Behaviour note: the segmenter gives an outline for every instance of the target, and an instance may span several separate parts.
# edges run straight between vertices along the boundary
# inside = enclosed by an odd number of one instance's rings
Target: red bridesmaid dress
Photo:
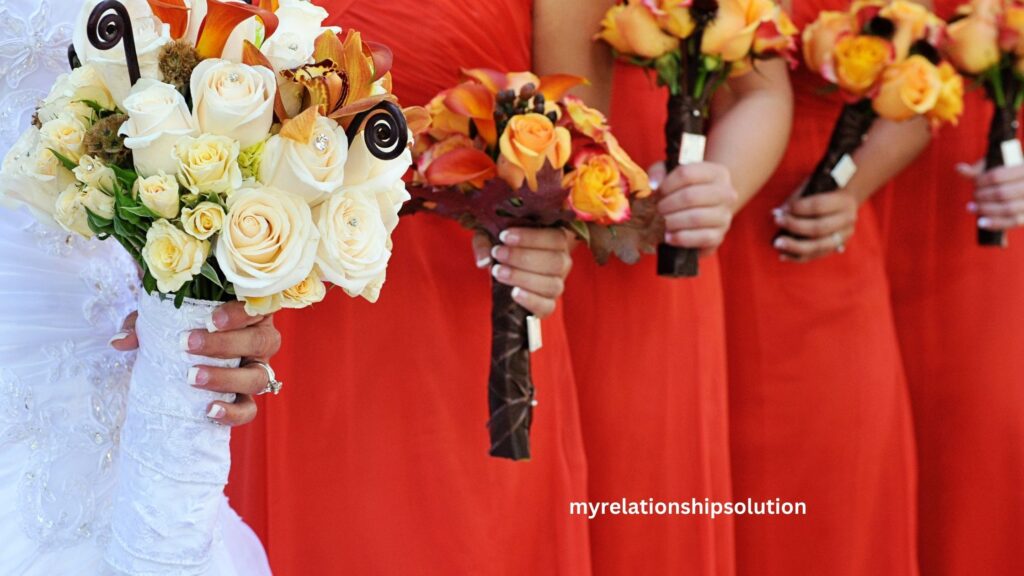
[[[589,499],[593,501],[649,500],[668,502],[727,501],[731,498],[729,466],[724,318],[717,258],[703,258],[698,279],[672,280],[656,276],[654,257],[646,257],[638,265],[628,266],[615,261],[599,268],[588,253],[578,251],[564,301],[566,324],[571,343],[588,464]],[[594,575],[729,575],[734,573],[733,526],[730,517],[684,516],[604,516],[595,518],[590,525]],[[614,86],[611,125],[624,146],[643,167],[662,160],[666,94],[635,67],[618,66]]]
[[[879,198],[897,328],[908,376],[916,431],[920,474],[919,495],[920,557],[922,572],[929,575],[1024,574],[1021,537],[1024,532],[1024,284],[1024,233],[1011,231],[1008,249],[982,248],[976,244],[975,217],[965,210],[975,187],[954,170],[958,162],[974,163],[985,155],[991,108],[979,89],[967,94],[964,116],[957,127],[945,127],[931,147]],[[954,12],[957,2],[937,0],[937,10],[946,17]]]
[[[278,315],[285,346],[274,361],[281,379],[289,384],[285,394],[264,401],[258,424],[238,431],[231,501],[262,535],[275,573],[287,575],[391,575],[578,576],[590,573],[586,517],[569,515],[569,502],[586,500],[586,470],[569,349],[560,313],[545,321],[545,347],[534,356],[533,367],[539,402],[533,427],[533,460],[517,463],[488,457],[486,390],[490,348],[490,294],[488,273],[475,268],[469,234],[455,223],[424,214],[404,219],[397,230],[388,280],[377,305],[351,299],[338,290],[310,310]],[[404,105],[425,104],[434,94],[458,82],[460,66],[524,71],[532,66],[532,2],[528,0],[452,0],[432,4],[407,0],[387,2],[350,1],[322,2],[331,14],[331,23],[360,30],[365,38],[386,43],[394,50],[394,89]]]
[[[806,515],[776,516],[740,516],[736,518],[737,573],[758,576],[821,574],[832,576],[917,575],[914,448],[907,389],[895,331],[879,231],[871,205],[864,206],[846,253],[805,264],[784,263],[770,244],[777,229],[771,215],[810,174],[825,148],[841,104],[837,98],[820,95],[820,81],[803,70],[795,73],[796,111],[794,130],[784,162],[770,182],[737,217],[721,253],[727,324],[733,488],[737,500],[780,500],[806,503]],[[813,20],[821,10],[843,10],[848,6],[839,0],[797,1],[793,3],[794,18],[801,26]]]

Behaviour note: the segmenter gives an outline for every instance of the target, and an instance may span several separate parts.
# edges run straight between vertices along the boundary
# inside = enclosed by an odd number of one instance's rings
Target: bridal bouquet
[[[942,59],[936,46],[944,33],[944,23],[921,5],[906,0],[896,0],[888,3],[868,1],[855,3],[848,12],[823,11],[803,32],[803,55],[806,66],[840,92],[845,102],[824,155],[816,167],[802,193],[807,196],[836,190],[845,187],[857,170],[851,157],[877,117],[899,122],[925,115],[935,128],[944,123],[955,123],[963,110],[963,80],[950,63]]]
[[[983,87],[995,107],[989,130],[988,147],[985,162],[986,169],[1020,165],[1024,160],[1018,135],[1020,110],[1024,99],[1024,3],[1009,0],[1005,1],[992,0],[972,2],[959,7],[956,15],[948,25],[943,50],[957,70]],[[986,230],[978,228],[978,243],[983,246],[1007,246],[1006,232]]]
[[[241,300],[253,316],[308,306],[325,298],[325,281],[374,302],[384,282],[399,210],[408,197],[402,178],[411,163],[405,119],[390,92],[390,53],[385,46],[364,42],[358,32],[321,28],[327,11],[301,0],[266,1],[255,7],[241,2],[166,0],[86,1],[74,33],[72,73],[60,77],[36,113],[35,120],[5,160],[2,175],[6,200],[21,203],[75,235],[117,240],[137,261],[146,293],[139,306],[140,355],[135,367],[121,445],[123,453],[108,562],[127,573],[203,573],[229,467],[229,430],[203,418],[209,401],[235,398],[190,387],[185,376],[191,365],[238,366],[239,362],[189,356],[180,350],[179,334],[205,326],[218,301]]]
[[[670,171],[678,165],[703,161],[710,103],[715,92],[730,77],[750,72],[759,60],[780,57],[791,59],[797,28],[778,4],[770,0],[626,0],[608,10],[597,38],[609,44],[617,56],[627,62],[655,71],[659,85],[669,88],[668,119],[665,127],[666,143],[666,169]],[[658,248],[658,273],[663,276],[678,277],[696,276],[698,272],[697,251],[681,249],[662,244]]]
[[[629,263],[639,258],[646,237],[633,231],[615,234],[631,217],[630,199],[651,195],[646,173],[628,157],[611,132],[603,115],[565,92],[584,81],[579,77],[559,75],[540,78],[529,72],[505,74],[490,70],[467,70],[464,82],[436,96],[428,106],[429,118],[418,123],[411,207],[457,220],[469,228],[485,232],[497,244],[502,231],[510,227],[563,227],[589,242],[600,261],[614,253]],[[492,357],[489,388],[491,455],[517,460],[529,458],[529,429],[531,424],[534,390],[530,377],[529,353],[539,345],[539,333],[530,326],[537,321],[512,299],[510,287],[493,282]]]

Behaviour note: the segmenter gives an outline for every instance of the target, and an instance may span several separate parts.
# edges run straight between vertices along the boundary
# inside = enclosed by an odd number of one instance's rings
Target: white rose
[[[216,257],[226,278],[234,284],[237,295],[241,298],[269,296],[293,287],[309,275],[314,265],[319,235],[313,224],[310,209],[301,198],[273,188],[245,188],[235,192],[228,200],[228,218],[217,240]]]
[[[322,301],[326,295],[326,286],[317,273],[313,272],[305,279],[296,285],[286,290],[281,293],[282,304],[282,308],[301,309]]]
[[[213,193],[229,195],[242,185],[242,175],[238,164],[239,146],[238,142],[227,137],[204,134],[196,138],[186,137],[178,142],[174,152],[177,163],[177,175],[182,185],[195,193]]]
[[[94,235],[88,224],[88,215],[85,205],[85,191],[75,182],[67,186],[58,196],[55,203],[54,218],[65,230],[89,238]]]
[[[68,186],[75,183],[75,179],[71,172],[65,169],[50,151],[41,146],[39,132],[34,126],[30,126],[13,145],[4,158],[0,174],[0,204],[10,207],[25,205],[41,222],[52,223],[58,195]]]
[[[146,176],[162,171],[175,174],[178,165],[174,153],[175,146],[183,138],[197,134],[198,130],[184,98],[173,86],[150,79],[142,79],[132,89],[129,95],[124,99],[123,106],[129,118],[120,128],[119,133],[125,136],[125,146],[132,150],[136,172]]]
[[[145,245],[142,251],[142,255],[149,271],[156,281],[158,290],[163,293],[174,293],[199,274],[209,254],[210,243],[196,239],[182,231],[166,220],[156,220],[147,232]]]
[[[205,241],[222,229],[226,214],[221,206],[213,202],[205,201],[192,208],[183,208],[181,221],[184,229],[188,234]]]
[[[88,155],[82,155],[79,160],[78,166],[73,170],[76,179],[83,184],[104,190],[113,193],[116,182],[116,176],[114,172],[111,168],[100,161]]]
[[[115,206],[113,196],[108,194],[101,190],[92,186],[84,186],[81,192],[82,196],[82,204],[95,215],[107,220],[113,219]]]
[[[305,0],[281,0],[275,14],[279,19],[279,25],[274,35],[267,39],[261,47],[261,51],[267,56],[275,70],[284,70],[293,69],[310,62],[314,51],[314,41],[320,35],[322,22],[328,17],[328,11]]]
[[[90,122],[94,114],[94,110],[83,101],[91,101],[108,110],[114,109],[115,105],[112,97],[94,66],[86,64],[67,74],[63,74],[58,77],[50,92],[40,105],[38,112],[40,121],[45,122],[54,119],[59,115],[69,111],[75,114],[83,123]]]
[[[40,130],[41,146],[55,150],[72,161],[77,163],[82,155],[84,147],[83,143],[87,128],[77,117],[70,113],[64,113],[43,124]]]
[[[193,113],[200,130],[205,133],[227,136],[239,141],[241,148],[247,148],[265,139],[269,133],[273,120],[273,105],[277,86],[274,72],[262,66],[250,66],[217,59],[208,59],[200,63],[193,72],[190,86],[193,103]]]
[[[87,25],[90,12],[103,0],[87,0],[83,4],[73,29],[73,44],[81,63],[93,65],[100,76],[119,108],[131,87],[123,46],[119,43],[108,50],[100,50],[91,45],[87,36]],[[141,78],[160,79],[159,62],[159,54],[162,47],[171,41],[169,25],[160,23],[154,15],[146,0],[123,0],[130,17],[140,70]]]
[[[259,180],[265,184],[287,190],[300,196],[311,206],[315,206],[344,184],[346,162],[348,155],[348,140],[343,129],[334,120],[319,115],[308,134],[295,136],[286,131],[270,138],[265,147],[260,165]]]
[[[161,171],[151,176],[138,178],[135,183],[133,193],[147,208],[162,218],[173,219],[178,216],[180,205],[179,185],[175,178]]]
[[[398,214],[386,194],[365,185],[351,187],[347,186],[331,196],[315,209],[315,219],[321,238],[317,256],[317,266],[324,279],[343,288],[351,297],[361,296],[372,302],[377,300],[391,254],[391,233],[398,224]]]

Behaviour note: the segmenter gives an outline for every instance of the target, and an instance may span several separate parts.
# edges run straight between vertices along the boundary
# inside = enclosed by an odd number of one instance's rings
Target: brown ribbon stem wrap
[[[666,173],[670,172],[678,166],[681,144],[684,133],[705,135],[707,127],[706,107],[703,102],[684,93],[670,96],[668,102],[668,118],[665,126],[666,146]],[[681,248],[662,243],[657,246],[657,274],[666,277],[696,277],[699,273],[698,250]]]
[[[527,318],[531,313],[513,300],[511,287],[492,280],[492,350],[488,389],[488,397],[490,417],[488,424],[491,442],[490,455],[515,460],[530,459],[530,431],[535,392],[531,377],[530,356],[527,327]]]
[[[1004,166],[1005,162],[1002,151],[1003,142],[1016,139],[1019,127],[1018,115],[1019,111],[1015,103],[1022,88],[1021,83],[1012,72],[1003,76],[1002,81],[1005,88],[1004,106],[995,105],[988,136],[988,145],[985,162],[986,170]],[[980,246],[991,247],[1007,247],[1008,243],[1005,231],[996,231],[977,228],[977,241]],[[986,84],[990,99],[998,103],[991,85]]]

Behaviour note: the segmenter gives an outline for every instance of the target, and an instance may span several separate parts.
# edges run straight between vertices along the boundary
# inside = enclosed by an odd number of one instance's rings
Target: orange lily
[[[179,39],[187,32],[190,13],[190,8],[186,5],[185,0],[148,0],[148,3],[153,13],[160,21],[169,25],[170,29],[170,34],[173,39]]]
[[[199,29],[198,39],[196,43],[196,50],[201,58],[219,58],[222,54],[227,41],[234,30],[240,23],[254,16],[262,21],[265,31],[265,37],[269,38],[276,31],[279,21],[276,15],[271,11],[260,6],[253,6],[240,2],[227,2],[220,0],[207,0],[207,13]]]
[[[588,85],[589,83],[585,78],[571,75],[559,74],[539,77],[529,72],[504,73],[489,69],[463,69],[461,74],[485,86],[491,93],[496,94],[507,89],[520,87],[528,83],[533,83],[540,93],[549,101],[556,101],[560,99],[570,90],[579,85]]]
[[[497,127],[494,119],[495,105],[494,93],[485,87],[471,82],[466,82],[448,91],[444,98],[444,105],[450,110],[456,114],[470,118],[476,126],[478,132],[488,145],[494,145],[497,141]]]
[[[474,148],[457,148],[433,160],[428,167],[425,175],[429,184],[436,186],[452,186],[471,182],[476,188],[482,188],[487,180],[494,178],[498,171],[495,163],[486,153]]]

